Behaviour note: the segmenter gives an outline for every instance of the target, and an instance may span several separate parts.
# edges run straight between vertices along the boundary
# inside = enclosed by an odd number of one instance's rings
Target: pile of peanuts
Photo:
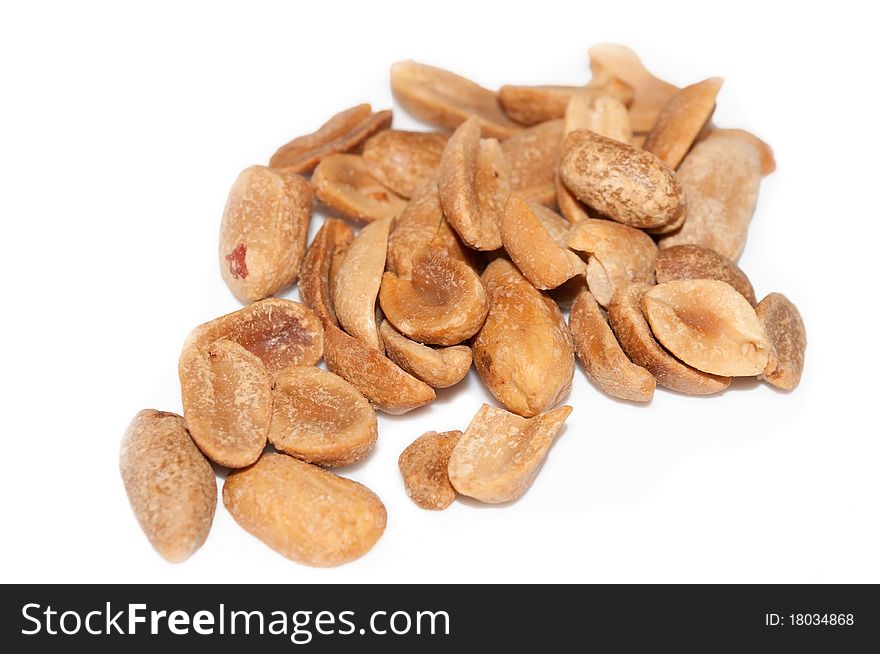
[[[601,44],[590,49],[591,80],[583,86],[505,86],[495,93],[453,73],[407,60],[391,67],[392,94],[406,111],[440,131],[418,132],[391,130],[392,114],[363,104],[338,113],[313,133],[292,140],[273,154],[268,165],[244,169],[230,191],[220,230],[219,260],[224,281],[245,307],[197,327],[189,334],[178,362],[184,416],[147,409],[136,416],[124,437],[119,466],[134,513],[153,546],[169,561],[185,560],[206,541],[218,499],[213,463],[229,470],[221,490],[225,507],[242,527],[288,558],[316,567],[346,563],[368,552],[386,529],[386,507],[364,486],[326,470],[366,458],[378,438],[376,410],[398,415],[434,401],[436,389],[458,384],[473,366],[502,408],[484,405],[464,431],[422,434],[400,454],[399,466],[407,494],[423,509],[446,509],[459,493],[487,503],[510,502],[526,492],[572,407],[558,405],[570,391],[577,358],[595,387],[614,398],[647,403],[658,385],[679,393],[710,396],[728,388],[733,377],[756,377],[781,390],[795,389],[802,374],[807,337],[798,310],[783,294],[771,293],[759,302],[747,275],[735,264],[745,244],[762,177],[776,168],[771,148],[747,131],[715,127],[712,118],[722,79],[712,78],[681,88],[654,77],[629,48]],[[308,247],[307,236],[316,200],[329,215]],[[272,296],[298,283],[301,303]]]

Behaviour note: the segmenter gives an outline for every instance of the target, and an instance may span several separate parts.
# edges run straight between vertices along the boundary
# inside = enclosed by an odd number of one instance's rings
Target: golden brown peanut
[[[253,466],[230,473],[223,486],[223,499],[225,507],[240,526],[270,547],[289,559],[312,566],[325,567],[340,565],[358,558],[371,549],[384,531],[387,519],[385,507],[377,496],[365,486],[283,454],[266,452]]]
[[[389,127],[392,119],[392,112],[388,110],[373,113],[370,104],[361,104],[333,116],[315,132],[295,139],[281,147],[272,157],[269,164],[273,168],[283,168],[289,172],[300,173],[310,172],[325,157],[331,154],[351,151],[373,134]]]
[[[777,388],[788,391],[792,390],[798,386],[803,370],[807,339],[804,324],[800,314],[795,305],[786,297],[779,293],[771,293],[757,304],[756,313],[767,334],[773,349],[772,360],[758,378]]]
[[[426,510],[443,510],[451,504],[457,495],[449,480],[448,471],[448,462],[453,449],[462,433],[456,430],[438,433],[433,431],[425,433],[408,446],[401,454],[398,460],[398,465],[402,475],[407,493],[416,505]]]
[[[532,206],[520,195],[512,194],[507,203],[501,225],[501,232],[503,245],[513,261],[526,278],[538,289],[549,289],[556,288],[569,279],[585,272],[586,268],[584,261],[564,245],[565,234],[553,234],[541,220]],[[565,224],[565,219],[559,218]]]
[[[602,97],[612,97],[626,105],[632,100],[632,88],[618,79],[612,77],[600,84],[595,83],[584,86],[556,86],[552,85],[528,86],[505,85],[499,89],[498,98],[505,112],[513,119],[526,125],[531,125],[563,117],[568,103],[574,94],[582,94],[591,99]]]
[[[609,75],[615,77],[632,87],[633,98],[629,108],[633,131],[638,132],[647,132],[651,130],[660,112],[677,90],[675,86],[655,77],[646,69],[637,55],[627,47],[611,44],[598,44],[589,49],[590,64],[594,77],[605,80]]]
[[[495,93],[465,78],[445,70],[411,61],[400,61],[391,67],[391,85],[393,96],[407,112],[422,121],[445,128],[454,129],[471,117],[477,117],[483,136],[502,138],[516,133],[522,126],[509,119],[498,103]]]
[[[234,468],[250,465],[259,457],[265,447],[272,414],[272,378],[259,358],[234,341],[218,340],[206,348],[196,347],[187,348],[181,357],[179,366],[183,407],[187,427],[194,441],[205,455],[219,465]]]
[[[314,365],[321,359],[323,348],[323,330],[320,320],[307,306],[285,299],[266,299],[198,326],[189,335],[184,345],[183,352],[192,347],[204,348],[221,339],[227,339],[238,343],[261,359],[270,374],[274,375],[290,365]]]
[[[519,193],[527,199],[545,204],[551,204],[555,197],[554,180],[561,152],[563,136],[563,120],[552,120],[534,126],[501,141],[500,145],[510,169],[510,191]]]
[[[385,130],[373,136],[365,143],[362,156],[369,173],[378,181],[402,197],[409,198],[420,187],[435,178],[443,149],[448,139],[448,135],[434,132],[419,132],[395,130]]]
[[[745,130],[739,129],[725,129],[714,127],[710,129],[704,130],[697,141],[703,140],[712,134],[715,137],[722,137],[726,136],[738,140],[745,140],[754,144],[758,150],[761,163],[761,173],[762,177],[773,173],[776,168],[776,164],[774,154],[772,148],[765,142],[753,134]]]
[[[354,237],[354,230],[341,220],[333,218],[327,218],[308,249],[302,263],[299,279],[300,293],[303,303],[312,309],[322,321],[328,321],[335,325],[338,325],[330,289],[331,268],[334,258],[345,253]]]
[[[649,371],[642,367],[633,363],[627,358],[610,327],[603,312],[592,295],[587,291],[583,291],[576,300],[572,308],[570,318],[570,327],[576,353],[587,375],[599,389],[616,398],[638,402],[649,402],[656,386],[656,381]]]
[[[217,501],[217,486],[213,469],[191,439],[182,417],[172,413],[145,410],[138,413],[128,426],[121,445],[119,461],[120,472],[133,512],[149,541],[161,556],[170,562],[180,562],[188,558],[199,549],[206,540],[212,524]]]
[[[727,388],[731,382],[730,377],[723,377],[702,372],[685,364],[672,356],[658,344],[642,312],[641,305],[642,298],[651,286],[640,283],[636,283],[617,290],[608,307],[608,320],[623,350],[632,362],[645,368],[654,376],[658,384],[674,391],[690,395],[708,395],[720,392]]]
[[[482,250],[494,250],[501,247],[500,226],[501,216],[510,191],[509,166],[496,139],[480,139],[479,124],[476,118],[470,118],[457,129],[448,142],[443,152],[438,173],[438,184],[441,207],[450,224],[465,243],[473,249]]]
[[[681,229],[660,239],[661,249],[684,244],[694,244],[709,248],[735,262],[744,248],[750,222],[756,205],[761,177],[761,156],[756,143],[748,138],[733,138],[713,132],[692,148],[678,169],[677,177],[687,197],[687,217]]]
[[[332,325],[327,325],[325,335],[326,342],[324,356],[329,370],[343,378],[356,388],[378,409],[393,415],[400,415],[434,400],[436,396],[434,390],[428,385],[405,372],[392,361],[373,348],[354,338]]]
[[[677,220],[685,209],[685,195],[673,172],[654,155],[622,142],[585,130],[577,130],[567,135],[560,167],[560,175],[563,182],[579,200],[616,221],[641,229],[662,227]]]
[[[767,366],[771,345],[754,309],[743,296],[727,283],[716,280],[679,280],[657,285],[646,292],[642,301],[642,309],[657,340],[676,357],[701,371],[726,376],[751,376],[760,374]]]
[[[388,320],[404,335],[421,343],[449,346],[458,344],[474,335],[482,326],[488,310],[488,299],[479,277],[468,264],[446,256],[430,247],[423,247],[412,259],[411,279],[405,279],[387,271],[383,277],[379,295],[381,307]]]
[[[435,388],[446,388],[459,382],[468,374],[472,361],[472,355],[469,345],[459,345],[442,348],[432,348],[407,338],[395,330],[386,319],[380,326],[380,334],[383,339],[387,356],[406,372]]]
[[[735,264],[715,251],[695,245],[687,245],[674,246],[660,251],[655,262],[656,280],[658,284],[676,280],[699,279],[714,279],[726,282],[739,292],[754,306],[757,301],[752,285],[743,271]]]
[[[671,168],[677,168],[713,114],[715,107],[715,100],[723,82],[722,78],[714,77],[683,88],[674,94],[658,116],[642,147],[646,150],[653,153]]]
[[[263,299],[295,283],[306,247],[306,242],[312,211],[313,192],[308,182],[299,175],[252,165],[241,173],[231,189],[224,209],[219,238],[219,261],[223,279],[237,299],[244,303]]]
[[[523,416],[534,416],[553,406],[565,396],[570,389],[574,371],[574,353],[570,334],[557,305],[528,282],[510,261],[496,258],[486,269],[481,277],[489,298],[490,308],[485,322],[473,341],[474,361],[477,370],[488,389],[508,410]]]
[[[340,324],[346,331],[374,349],[383,350],[376,322],[375,307],[384,269],[391,218],[384,218],[364,227],[351,243],[343,259],[336,277],[335,295],[333,299],[335,311]]]
[[[385,218],[397,217],[406,208],[406,201],[378,182],[369,172],[361,156],[352,154],[334,154],[324,158],[314,171],[312,181],[317,198],[326,205],[344,216],[358,221],[371,222]]]
[[[427,245],[450,257],[470,264],[473,258],[472,253],[463,246],[456,233],[450,227],[443,214],[440,204],[437,183],[432,181],[426,184],[415,191],[407,207],[399,218],[395,220],[389,237],[386,267],[388,271],[403,277],[411,276],[413,255]]]
[[[567,240],[568,248],[589,253],[590,257],[586,272],[586,277],[591,293],[602,306],[607,306],[616,290],[633,282],[654,283],[654,265],[658,250],[652,239],[641,231],[609,220],[591,219],[583,219],[572,228]]]
[[[548,452],[556,435],[572,410],[571,406],[563,406],[529,419],[484,404],[459,439],[449,459],[448,475],[455,491],[486,503],[502,503],[517,499],[530,487]]]
[[[270,430],[268,434],[269,441],[279,450],[304,461],[325,466],[343,466],[362,460],[373,448],[377,438],[377,421],[375,413],[366,398],[353,386],[337,375],[317,368],[291,366],[277,376],[273,393],[274,400]]]

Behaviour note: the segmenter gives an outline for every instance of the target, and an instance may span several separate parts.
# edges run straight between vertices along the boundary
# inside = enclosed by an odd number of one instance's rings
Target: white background
[[[876,273],[878,233],[876,23],[853,3],[738,3],[530,2],[315,2],[280,3],[25,3],[0,10],[0,276],[2,282],[1,581],[159,582],[522,581],[653,582],[880,582],[878,494]],[[715,118],[718,125],[750,129],[774,145],[779,171],[765,180],[742,264],[760,296],[781,290],[799,305],[808,329],[807,367],[800,388],[787,395],[748,380],[709,400],[659,391],[646,408],[613,401],[592,387],[579,368],[569,403],[576,407],[532,489],[514,505],[490,508],[462,500],[440,513],[422,511],[407,499],[395,462],[400,451],[424,430],[463,429],[487,395],[475,374],[431,405],[401,418],[380,417],[380,443],[365,463],[340,471],[375,490],[389,509],[387,532],[366,557],[337,569],[313,569],[287,561],[239,528],[220,505],[204,549],[181,565],[168,564],[152,551],[131,513],[117,470],[118,443],[129,420],[141,408],[181,411],[176,366],[180,345],[192,326],[239,307],[221,280],[215,255],[219,220],[228,190],[241,168],[266,161],[278,145],[313,129],[338,110],[366,100],[379,109],[391,105],[387,68],[396,60],[411,58],[455,70],[493,88],[505,83],[583,83],[588,77],[586,48],[600,41],[630,44],[657,74],[681,86],[715,74],[726,77]],[[395,126],[417,125],[398,110]]]

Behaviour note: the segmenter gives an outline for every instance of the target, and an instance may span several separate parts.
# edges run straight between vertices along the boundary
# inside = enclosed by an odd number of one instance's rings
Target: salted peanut
[[[326,342],[324,356],[329,370],[343,378],[355,387],[378,409],[393,415],[400,415],[434,400],[436,396],[432,388],[403,370],[377,350],[366,345],[358,339],[354,338],[332,325],[327,325],[325,335]]]
[[[567,136],[560,165],[560,175],[563,182],[579,200],[603,214],[619,222],[641,229],[661,227],[675,221],[685,210],[685,194],[675,177],[675,173],[652,154],[622,142],[585,130],[576,130]]]
[[[620,399],[638,402],[647,402],[652,398],[656,383],[652,374],[644,368],[631,362],[622,349],[610,327],[603,312],[590,292],[584,290],[576,300],[572,308],[569,323],[576,353],[587,375],[597,387],[609,395]]]
[[[457,492],[486,503],[501,503],[511,501],[523,495],[533,482],[557,433],[572,410],[571,406],[563,406],[529,419],[484,404],[459,439],[449,459],[448,470],[449,480]]]
[[[433,431],[428,432],[419,437],[402,452],[398,460],[398,465],[402,475],[407,493],[416,505],[426,510],[443,510],[453,502],[457,494],[449,480],[448,465],[451,454],[461,435],[461,431],[454,430],[440,433]]]
[[[437,126],[454,129],[471,117],[477,118],[483,136],[502,138],[516,133],[522,127],[509,118],[500,107],[495,93],[465,78],[445,70],[411,61],[402,61],[394,64],[391,69],[391,87],[394,98],[415,118]]]
[[[558,306],[533,286],[510,261],[498,258],[488,265],[481,278],[486,289],[490,304],[489,313],[483,326],[472,342],[475,366],[487,388],[508,410],[523,416],[534,416],[555,405],[570,389],[574,371],[574,354],[571,336]]]
[[[757,145],[749,139],[720,135],[713,132],[693,147],[678,169],[677,178],[687,197],[687,217],[681,229],[660,239],[659,244],[661,249],[684,244],[694,244],[709,248],[735,262],[744,248],[749,226],[757,201],[761,177],[761,156]]]
[[[184,345],[182,358],[190,348],[206,348],[216,341],[225,339],[237,342],[260,359],[272,376],[291,365],[314,365],[322,358],[324,333],[319,318],[305,305],[285,299],[266,299],[198,326],[189,335]]]
[[[471,252],[463,246],[459,238],[449,225],[442,212],[436,180],[430,181],[415,191],[402,215],[395,220],[389,236],[386,269],[400,276],[407,277],[411,276],[413,255],[427,245],[450,257],[470,264],[473,258]]]
[[[733,262],[714,251],[700,246],[687,244],[668,248],[660,251],[655,262],[655,274],[657,283],[664,283],[668,281],[694,279],[714,279],[726,282],[739,292],[754,306],[757,301],[752,285],[745,273]]]
[[[555,196],[554,180],[561,152],[563,136],[563,120],[552,120],[534,126],[501,141],[501,149],[509,165],[510,173],[510,191],[519,193],[527,199],[545,204],[553,203]]]
[[[658,250],[652,239],[642,231],[609,220],[593,219],[585,219],[578,222],[572,229],[566,242],[569,248],[591,254],[586,270],[586,276],[590,291],[603,307],[608,305],[616,290],[633,282],[654,283],[654,265]]]
[[[312,181],[317,198],[326,205],[344,216],[358,221],[371,222],[385,218],[397,217],[406,208],[406,201],[391,190],[381,184],[370,174],[362,157],[354,154],[334,154],[324,158],[314,171]]]
[[[713,77],[681,89],[673,95],[658,116],[642,147],[646,150],[653,153],[671,168],[676,169],[713,114],[717,95],[723,83],[723,78]]]
[[[170,562],[180,562],[188,558],[200,548],[207,538],[214,517],[217,500],[217,485],[212,467],[192,441],[181,416],[171,413],[152,410],[143,410],[137,414],[127,428],[121,444],[119,463],[120,472],[133,512],[149,541],[161,556]]]
[[[185,349],[179,364],[182,400],[187,427],[194,441],[205,455],[219,465],[235,468],[250,465],[259,457],[265,447],[272,415],[272,377],[259,358],[234,341],[222,339],[213,343],[206,348],[196,347]]]
[[[223,501],[226,508],[240,526],[270,547],[289,559],[311,566],[322,567],[336,566],[358,558],[370,550],[384,532],[388,516],[383,503],[372,491],[360,484],[280,453],[266,453],[250,468],[235,471],[228,476],[223,487]]]
[[[335,293],[333,299],[334,306],[340,325],[350,334],[358,338],[371,348],[382,350],[376,322],[375,307],[385,265],[388,238],[391,222],[389,217],[365,226],[353,240],[343,259],[336,277]]]
[[[591,99],[602,97],[613,97],[625,105],[631,102],[633,96],[631,87],[617,78],[611,77],[609,79],[591,83],[585,86],[570,86],[550,85],[528,86],[506,85],[501,87],[498,93],[499,102],[508,116],[525,125],[531,125],[563,117],[568,103],[573,96],[582,94]]]
[[[420,132],[396,130],[385,130],[373,136],[365,143],[362,155],[364,163],[372,176],[382,184],[402,197],[409,198],[421,186],[435,178],[441,155],[448,139],[448,135],[434,132]]]
[[[659,114],[678,89],[673,85],[657,78],[647,70],[635,52],[624,46],[612,44],[600,44],[589,48],[590,65],[594,76],[604,80],[609,76],[615,77],[632,87],[633,97],[629,109],[633,130],[637,132],[649,132],[654,125]]]
[[[776,167],[775,157],[771,146],[761,139],[748,131],[740,129],[723,129],[712,126],[711,129],[705,129],[698,139],[703,140],[712,134],[715,137],[728,137],[738,140],[744,140],[750,142],[758,149],[761,163],[761,173],[762,177],[771,174],[775,171]]]
[[[307,462],[327,466],[344,466],[361,460],[372,450],[377,439],[377,421],[375,413],[366,398],[353,386],[337,375],[317,368],[291,366],[277,376],[273,393],[274,402],[268,439],[276,449]]]
[[[756,305],[756,313],[767,334],[773,350],[771,360],[758,378],[777,388],[788,391],[797,387],[802,375],[807,341],[804,323],[795,305],[785,295],[778,293],[770,293]]]
[[[730,378],[705,373],[685,364],[672,356],[658,344],[642,312],[641,303],[644,294],[651,288],[648,284],[634,283],[617,291],[608,307],[608,320],[622,349],[632,362],[647,369],[661,386],[674,391],[690,395],[710,395],[726,389],[732,383]]]
[[[658,285],[647,291],[642,300],[642,309],[657,340],[675,356],[691,366],[708,373],[727,376],[751,376],[760,374],[767,366],[771,345],[754,309],[742,295],[725,282],[716,280],[677,280]]]
[[[501,225],[502,241],[505,249],[524,276],[538,289],[549,289],[556,288],[569,279],[586,271],[586,265],[582,259],[564,245],[565,233],[553,234],[545,225],[525,198],[517,194],[512,194],[507,203]]]
[[[301,176],[260,166],[251,166],[241,173],[231,189],[223,212],[219,242],[219,261],[223,279],[237,299],[244,303],[263,299],[295,283],[306,247],[306,242],[312,211],[313,192],[308,182]]]
[[[498,142],[493,139],[480,139],[480,122],[475,118],[470,118],[457,129],[448,142],[443,152],[438,173],[439,196],[442,209],[450,224],[467,245],[476,250],[494,250],[501,247],[500,226],[501,216],[510,191],[510,175],[509,166]]]
[[[390,272],[384,274],[379,294],[382,310],[394,327],[410,338],[422,343],[445,346],[458,344],[474,335],[481,327],[487,315],[488,305],[487,296],[479,277],[468,264],[446,256],[430,247],[424,247],[413,256],[411,278],[407,279]]]
[[[468,374],[472,361],[472,354],[469,346],[461,345],[438,348],[433,348],[407,338],[395,330],[386,319],[380,326],[380,334],[383,339],[387,356],[403,370],[434,388],[446,388],[459,382]]]
[[[302,301],[316,313],[320,319],[338,325],[330,289],[331,268],[334,258],[345,253],[354,237],[354,230],[341,220],[333,218],[327,218],[306,252],[300,271],[299,285]]]
[[[325,157],[331,154],[347,152],[355,149],[373,134],[389,127],[392,119],[392,111],[386,110],[373,113],[370,104],[361,104],[333,116],[314,133],[296,138],[280,148],[272,157],[269,165],[273,168],[282,168],[293,173],[308,173]]]

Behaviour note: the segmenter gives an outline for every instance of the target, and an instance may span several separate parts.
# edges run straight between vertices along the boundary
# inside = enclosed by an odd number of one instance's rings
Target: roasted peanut
[[[576,300],[572,308],[570,318],[570,327],[576,353],[588,376],[599,389],[616,398],[639,402],[648,402],[652,397],[657,382],[648,370],[631,362],[623,351],[609,325],[603,312],[592,295],[587,291],[583,291]]]
[[[740,129],[723,129],[712,126],[712,129],[704,130],[698,138],[698,141],[707,138],[713,134],[715,138],[722,137],[728,137],[738,140],[743,140],[751,142],[758,149],[761,165],[761,173],[762,177],[773,173],[776,168],[776,164],[774,154],[772,149],[768,144],[758,137],[748,131]]]
[[[501,503],[511,501],[523,495],[533,482],[557,433],[572,410],[571,406],[563,406],[529,419],[484,404],[459,439],[449,459],[448,475],[455,491],[486,503]]]
[[[314,171],[312,181],[317,198],[326,205],[346,217],[360,221],[369,222],[398,216],[406,206],[406,201],[381,184],[369,173],[362,157],[351,154],[335,154],[324,158]]]
[[[323,321],[329,321],[335,325],[338,325],[330,289],[331,269],[335,257],[344,256],[354,237],[354,230],[341,220],[333,218],[327,218],[306,252],[299,275],[299,287],[302,300]]]
[[[713,374],[729,376],[751,376],[761,374],[767,366],[771,345],[754,309],[743,296],[727,283],[716,280],[684,280],[667,282],[647,290],[642,301],[642,308],[656,338],[674,355],[697,369]]]
[[[441,510],[446,508],[455,500],[456,492],[449,480],[448,471],[449,458],[461,435],[460,431],[435,432],[431,431],[420,436],[401,453],[398,462],[408,496],[421,508],[431,510]]]
[[[179,562],[189,558],[206,540],[212,524],[217,501],[217,486],[213,469],[191,439],[182,417],[175,414],[151,410],[145,410],[138,413],[128,427],[122,442],[119,459],[120,472],[133,512],[152,546],[169,562]]]
[[[550,85],[528,86],[505,85],[499,89],[498,98],[505,112],[513,119],[526,125],[532,125],[554,119],[561,118],[564,114],[568,103],[573,96],[582,94],[591,100],[602,97],[611,97],[626,105],[632,100],[632,87],[616,78],[611,77],[606,81],[592,83],[585,86],[568,86]]]
[[[337,375],[317,368],[291,366],[277,376],[273,393],[274,401],[268,440],[279,450],[307,462],[327,466],[344,466],[363,459],[374,447],[377,437],[377,421],[375,413],[366,399],[356,388]]]
[[[725,257],[710,249],[695,245],[686,244],[667,248],[659,251],[655,263],[656,283],[664,283],[668,281],[694,279],[714,279],[726,282],[739,292],[754,306],[757,301],[752,285],[743,271],[735,264]]]
[[[370,174],[381,183],[402,197],[410,198],[417,189],[435,178],[443,149],[448,139],[448,135],[432,132],[418,132],[395,130],[385,130],[370,138],[364,145],[363,160]]]
[[[383,339],[387,356],[403,370],[434,388],[444,388],[454,385],[463,379],[469,371],[472,361],[471,349],[466,344],[440,348],[432,348],[407,338],[395,330],[386,319],[380,327],[380,334]]]
[[[313,192],[308,182],[298,175],[253,165],[241,173],[230,191],[224,211],[220,230],[219,249],[220,268],[224,280],[237,299],[245,303],[263,299],[295,283],[304,254],[312,209]]]
[[[384,531],[387,519],[385,507],[377,496],[363,485],[280,453],[266,453],[253,466],[230,473],[223,486],[223,499],[225,507],[240,526],[283,556],[306,565],[324,567],[340,565],[360,557],[372,548]]]
[[[280,148],[272,157],[269,165],[273,168],[283,168],[289,172],[300,173],[310,172],[326,156],[336,153],[348,152],[356,148],[371,135],[390,126],[393,113],[389,110],[373,113],[370,104],[361,104],[341,112],[332,117],[314,133],[296,138]]]
[[[756,307],[756,313],[767,334],[772,347],[771,361],[758,377],[777,388],[788,391],[792,390],[798,386],[803,372],[805,352],[807,341],[804,324],[800,314],[795,305],[786,297],[779,293],[771,293],[759,302]]]
[[[556,304],[528,282],[510,261],[496,258],[486,269],[481,277],[489,299],[489,312],[485,322],[473,341],[474,361],[477,370],[488,389],[508,410],[523,416],[534,416],[555,405],[570,389],[574,371],[574,354],[570,333]]]
[[[538,124],[500,142],[501,149],[508,163],[510,172],[510,191],[518,193],[527,199],[545,204],[551,204],[555,197],[554,180],[561,152],[563,136],[563,120],[554,120]]]

